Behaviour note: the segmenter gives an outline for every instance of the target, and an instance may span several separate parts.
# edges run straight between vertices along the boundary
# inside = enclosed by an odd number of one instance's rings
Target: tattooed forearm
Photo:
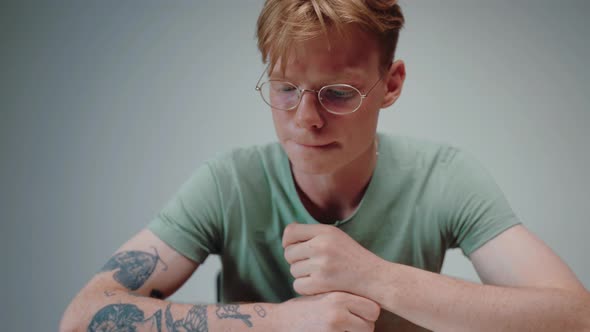
[[[126,251],[115,254],[105,265],[100,272],[104,272],[117,270],[114,275],[114,279],[119,283],[128,289],[133,290],[139,289],[151,275],[155,269],[159,260],[164,265],[164,269],[168,269],[166,265],[160,258],[156,249],[154,248],[155,254],[139,251]]]
[[[170,309],[172,304],[168,304],[165,310],[165,322],[162,322],[162,310],[159,310],[150,317],[146,319],[144,313],[140,308],[133,304],[111,304],[104,307],[95,314],[87,329],[88,332],[129,332],[134,331],[167,332],[208,332],[207,315],[207,307],[204,305],[196,305],[192,307],[184,318],[179,320],[174,321]]]
[[[196,305],[191,308],[187,314],[185,318],[175,321],[172,316],[170,309],[171,305],[168,305],[166,309],[165,314],[166,327],[169,332],[208,332],[207,315],[207,305]]]
[[[243,321],[248,327],[252,327],[253,325],[250,320],[251,315],[243,314],[238,312],[240,305],[236,304],[218,304],[216,312],[217,317],[221,319],[239,319]]]
[[[150,317],[146,319],[144,317],[144,313],[138,306],[131,304],[112,304],[104,307],[95,314],[88,327],[87,332],[102,332],[106,331],[113,332],[124,332],[141,330],[142,331],[154,331],[161,332],[161,310],[159,310]]]
[[[207,305],[195,305],[191,307],[185,317],[174,321],[171,309],[172,304],[168,304],[162,313],[163,309],[158,310],[151,316],[146,318],[143,310],[134,304],[126,303],[119,303],[117,304],[110,304],[104,307],[95,314],[87,328],[87,332],[133,332],[137,331],[164,332],[208,332]],[[216,316],[220,319],[236,319],[240,320],[249,328],[253,327],[250,315],[239,312],[240,304],[217,304]],[[267,314],[265,309],[258,304],[253,307],[257,315],[264,318]],[[109,293],[105,292],[105,295],[111,296],[116,293]]]

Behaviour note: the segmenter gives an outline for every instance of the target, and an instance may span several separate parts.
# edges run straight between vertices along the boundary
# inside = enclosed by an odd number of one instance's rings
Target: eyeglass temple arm
[[[365,95],[361,94],[361,95],[363,99],[366,98],[376,85],[383,79],[383,75],[380,75],[379,78],[373,85]],[[388,70],[393,65],[393,61],[389,63]]]
[[[270,64],[269,64],[262,73],[258,80],[256,84],[255,90],[258,91],[260,91],[261,87],[260,88],[260,83],[266,72],[268,71]]]
[[[381,80],[382,78],[382,77],[381,75],[378,79],[367,92],[368,93],[362,94],[361,95],[363,99],[367,97],[369,94]]]

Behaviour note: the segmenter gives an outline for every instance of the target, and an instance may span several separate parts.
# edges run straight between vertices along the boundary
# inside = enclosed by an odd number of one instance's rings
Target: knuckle
[[[295,264],[290,265],[290,272],[292,276],[295,276],[297,272],[298,268],[298,263],[293,263]]]
[[[296,227],[296,224],[295,223],[291,223],[287,225],[284,231],[284,233],[289,233],[293,232],[295,227]]]
[[[317,239],[321,241],[319,241],[313,245],[315,251],[319,253],[325,253],[329,251],[330,247],[329,243],[326,238],[323,238],[321,237]]]
[[[288,224],[285,228],[283,232],[283,238],[289,238],[293,230],[293,224]]]
[[[338,230],[338,228],[334,226],[330,225],[327,225],[326,229],[325,227],[325,233],[328,234],[333,234],[337,232]]]
[[[332,265],[332,261],[326,257],[322,257],[317,259],[317,271],[323,275],[331,275],[334,269]]]
[[[318,283],[321,288],[325,290],[329,290],[330,291],[335,290],[335,283],[336,283],[333,279],[328,276],[330,275],[322,275],[318,277]]]

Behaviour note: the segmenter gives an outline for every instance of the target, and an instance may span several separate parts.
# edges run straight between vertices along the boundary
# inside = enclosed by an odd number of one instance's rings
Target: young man
[[[395,1],[310,0],[302,1],[267,0],[258,22],[259,47],[268,66],[256,86],[264,101],[270,105],[279,143],[235,150],[200,167],[148,227],[123,245],[76,297],[65,312],[60,330],[115,331],[386,331],[523,331],[590,330],[590,296],[568,267],[550,249],[521,225],[492,179],[471,157],[456,148],[376,133],[379,111],[393,104],[400,95],[406,74],[403,61],[392,61],[403,16]],[[201,305],[176,304],[162,300],[175,292],[210,254],[220,254],[223,264],[222,301],[235,304]],[[459,246],[472,261],[485,286],[439,275],[446,249]]]

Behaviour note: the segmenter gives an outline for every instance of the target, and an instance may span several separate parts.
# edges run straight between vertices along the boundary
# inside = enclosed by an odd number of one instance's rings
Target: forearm
[[[229,305],[178,304],[158,299],[134,295],[128,292],[127,291],[86,292],[80,293],[68,308],[62,319],[60,331],[103,331],[106,327],[121,324],[117,326],[133,327],[135,331],[157,331],[161,332],[184,331],[207,331],[211,332],[220,331],[269,331],[278,329],[276,310],[278,304],[262,303],[235,304]]]
[[[378,281],[367,296],[380,304],[383,308],[429,329],[440,331],[590,331],[590,295],[585,291],[579,292],[556,289],[522,288],[510,288],[476,284],[467,282],[402,265],[388,263],[382,267]]]

